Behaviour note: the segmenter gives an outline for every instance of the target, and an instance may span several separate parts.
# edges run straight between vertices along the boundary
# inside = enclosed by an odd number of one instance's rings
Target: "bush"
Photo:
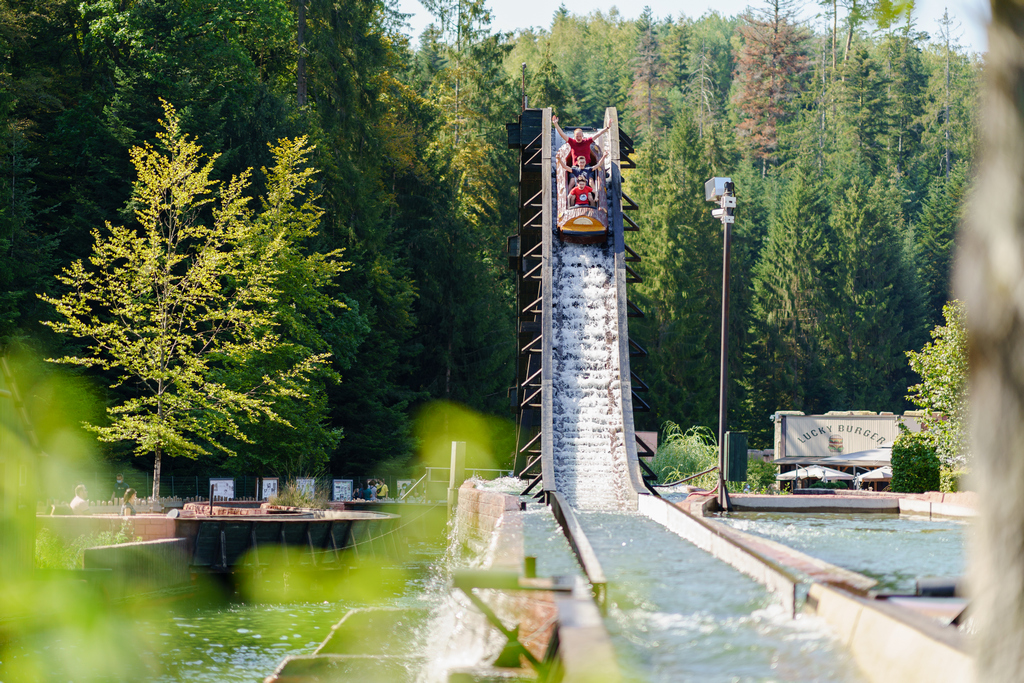
[[[300,489],[295,481],[290,481],[279,491],[278,495],[271,497],[268,502],[273,505],[313,509],[329,509],[329,503],[327,491],[314,488],[314,492],[311,496],[304,490]]]
[[[121,544],[141,540],[141,537],[131,537],[131,524],[125,520],[117,531],[108,531],[79,536],[73,539],[66,539],[45,528],[40,529],[36,537],[35,550],[35,564],[38,569],[83,569],[84,550],[92,547]]]
[[[756,459],[748,459],[747,478],[747,483],[752,493],[770,493],[775,491],[777,468],[774,464]]]
[[[818,480],[807,488],[816,489],[824,489],[833,490],[840,489],[844,490],[849,488],[846,482],[842,481],[829,481],[827,482]]]
[[[889,489],[895,492],[920,493],[940,490],[940,462],[934,444],[927,433],[912,433],[905,431],[893,442],[892,455],[892,464],[893,474]]]
[[[718,464],[718,448],[716,436],[708,427],[694,426],[683,432],[677,424],[668,421],[664,424],[665,438],[659,445],[653,468],[660,478],[661,483],[674,481],[708,469]],[[691,485],[708,489],[714,488],[718,481],[717,472],[711,472],[687,483]]]
[[[940,491],[944,493],[955,493],[962,490],[963,482],[963,478],[967,476],[969,472],[966,468],[952,468],[942,467],[940,470]]]

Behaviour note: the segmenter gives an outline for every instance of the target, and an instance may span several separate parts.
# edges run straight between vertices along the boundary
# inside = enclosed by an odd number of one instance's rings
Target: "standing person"
[[[599,137],[609,130],[607,126],[589,137],[584,137],[582,129],[576,128],[572,137],[568,136],[559,125],[557,116],[553,116],[552,121],[558,134],[570,147],[572,151],[571,158],[575,159],[580,156],[584,157],[586,166],[592,164],[594,158],[591,152],[591,147],[595,138]]]
[[[132,516],[136,515],[136,511],[134,505],[136,498],[136,492],[132,487],[125,490],[123,498],[124,500],[120,512],[120,516]]]
[[[380,480],[377,480],[380,482],[378,490],[378,497],[384,499],[388,499],[389,489],[386,483]]]
[[[123,473],[117,473],[113,493],[113,499],[121,499],[125,497],[126,492],[129,488],[124,479]]]
[[[367,480],[364,496],[365,500],[369,501],[376,500],[376,491],[373,485],[371,480]]]
[[[69,504],[73,514],[88,514],[90,510],[87,498],[87,488],[83,485],[78,485],[75,489],[75,496]]]

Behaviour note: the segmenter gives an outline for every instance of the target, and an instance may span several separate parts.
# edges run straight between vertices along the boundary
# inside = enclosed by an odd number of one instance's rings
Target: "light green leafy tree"
[[[964,303],[956,299],[942,307],[946,325],[936,326],[931,333],[933,341],[926,343],[922,351],[907,351],[911,368],[921,377],[922,382],[908,388],[908,399],[926,411],[924,424],[932,438],[942,465],[950,470],[967,466],[969,455],[966,450],[965,430],[967,422],[967,334]]]
[[[268,193],[259,215],[248,206],[249,170],[225,183],[210,178],[217,156],[205,156],[198,144],[181,131],[176,111],[167,102],[157,149],[149,144],[131,149],[131,159],[138,176],[132,198],[136,225],[93,229],[94,246],[88,265],[77,260],[56,277],[67,291],[59,296],[39,295],[55,307],[61,319],[45,323],[58,332],[85,340],[82,352],[50,361],[102,370],[114,377],[112,387],[126,386],[136,391],[132,397],[108,409],[109,425],[86,425],[105,442],[134,441],[136,455],[154,454],[153,496],[159,495],[162,455],[201,458],[216,450],[233,456],[232,443],[249,442],[245,427],[261,420],[287,424],[273,409],[276,399],[305,399],[310,379],[326,365],[329,353],[294,354],[288,363],[267,364],[262,373],[231,372],[232,368],[259,367],[260,358],[283,355],[277,319],[281,258],[290,255],[289,240],[320,218],[320,212],[308,195],[301,204],[286,209],[282,204],[310,181],[310,172],[297,168],[308,151],[304,138],[272,148],[277,164],[268,177]],[[327,268],[337,272],[346,266],[336,261]],[[333,261],[336,251],[322,262]]]

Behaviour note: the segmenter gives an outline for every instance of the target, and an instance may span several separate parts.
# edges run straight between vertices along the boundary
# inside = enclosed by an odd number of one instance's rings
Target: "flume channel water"
[[[368,606],[418,608],[431,607],[429,585],[443,554],[443,547],[429,544],[410,544],[408,560],[403,566],[403,572],[394,583],[351,598],[335,601],[288,603],[180,604],[156,620],[139,620],[138,627],[148,633],[147,641],[158,644],[151,657],[159,664],[159,674],[149,679],[160,683],[195,682],[242,683],[259,682],[271,673],[286,656],[309,654],[326,638],[331,628],[351,609]]]
[[[769,538],[820,559],[878,580],[877,590],[896,592],[914,592],[916,578],[927,576],[959,576],[964,573],[966,564],[965,546],[970,527],[967,522],[954,519],[929,519],[918,516],[871,514],[811,513],[730,513],[721,515],[718,520],[739,530]]]
[[[732,683],[836,681],[851,682],[864,680],[846,650],[835,640],[822,620],[802,614],[793,621],[764,587],[652,521],[635,513],[577,512],[578,518],[600,559],[609,581],[609,610],[606,622],[625,677],[630,682],[654,683],[691,681]]]

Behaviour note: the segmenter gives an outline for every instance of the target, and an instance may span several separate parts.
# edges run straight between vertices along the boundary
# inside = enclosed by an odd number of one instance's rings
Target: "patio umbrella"
[[[810,465],[812,466],[801,467],[789,472],[783,473],[776,476],[776,480],[790,480],[812,478],[827,480],[854,480],[855,476],[838,470],[818,465]]]
[[[857,477],[857,481],[889,481],[892,477],[892,470],[891,466],[885,466],[862,474]]]

